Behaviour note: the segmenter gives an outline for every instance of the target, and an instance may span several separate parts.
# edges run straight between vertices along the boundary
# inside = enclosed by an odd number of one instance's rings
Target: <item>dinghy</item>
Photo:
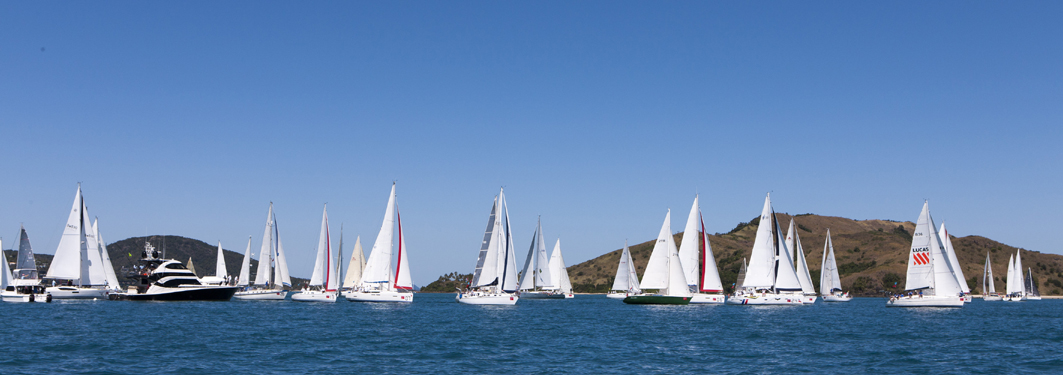
[[[829,228],[827,228],[827,235],[821,267],[820,288],[820,294],[822,295],[824,302],[849,302],[852,298],[847,292],[843,292],[841,285],[837,264],[835,257]]]
[[[725,303],[733,305],[802,305],[802,288],[784,240],[768,193],[759,220],[758,228],[748,266],[741,284],[736,284],[736,292]]]
[[[106,299],[108,294],[114,287],[108,288],[107,275],[99,245],[94,232],[90,229],[91,221],[88,215],[82,191],[79,184],[71,210],[59,244],[45,278],[53,280],[47,291],[56,299]]]
[[[698,194],[695,199],[689,214],[684,233],[678,252],[687,282],[692,294],[690,303],[700,303],[723,304],[726,298],[724,294],[718,271],[707,236],[704,229],[704,223],[701,214]],[[705,267],[700,267],[703,261]],[[701,256],[699,260],[699,251]]]
[[[607,295],[608,298],[623,299],[629,295],[640,294],[641,292],[635,266],[631,258],[630,251],[626,240],[625,245],[622,251],[617,270],[611,290]]]
[[[982,285],[983,301],[1001,301],[1002,297],[995,291],[995,288],[989,253],[987,251],[987,254],[982,281]]]
[[[329,233],[327,210],[327,205],[323,210],[321,226],[314,269],[309,285],[301,291],[291,295],[292,301],[305,302],[336,302],[340,295],[338,289],[338,274],[332,252]]]
[[[925,201],[914,230],[908,265],[905,288],[907,294],[900,296],[893,296],[887,302],[887,307],[962,307],[964,303],[959,284],[950,264],[945,249],[939,242],[937,231],[929,212],[928,203]]]
[[[656,241],[642,279],[639,285],[645,293],[627,296],[622,302],[630,304],[663,304],[684,305],[689,304],[692,294],[689,288],[670,227],[670,209],[665,218]],[[657,293],[647,293],[646,290],[657,290]]]
[[[18,244],[19,244],[14,273],[10,275],[4,275],[12,281],[0,293],[0,298],[5,302],[51,302],[53,297],[41,283],[29,238],[23,226],[20,230]],[[3,259],[6,271],[7,264],[6,255]]]
[[[239,285],[245,287],[233,297],[242,300],[285,300],[289,293],[286,289],[292,286],[285,255],[279,234],[279,227],[271,201],[269,208],[262,238],[257,269],[253,285],[248,285],[246,281],[250,275],[245,275],[245,268],[249,272],[249,260],[250,252],[245,253],[245,257],[241,272],[241,277]],[[250,251],[250,239],[248,249]]]
[[[790,223],[786,237],[786,244],[791,253],[791,258],[795,260],[794,267],[796,272],[802,289],[802,302],[806,304],[815,304],[817,297],[814,285],[813,285],[801,242],[795,226],[795,221],[791,218]]]
[[[972,300],[971,291],[965,279],[961,268],[951,241],[951,237],[949,236],[944,223],[940,227],[939,234],[941,238],[941,243],[945,250],[948,257],[949,264],[953,271],[957,279],[965,303],[970,303]]]
[[[408,262],[408,250],[406,246],[396,199],[396,187],[393,182],[382,225],[368,259],[360,282],[354,290],[344,293],[347,300],[354,302],[413,302],[412,284]],[[399,245],[396,260],[395,272],[391,273],[394,236],[396,227]]]
[[[520,297],[524,299],[565,299],[565,295],[559,292],[558,287],[551,276],[553,271],[551,261],[545,247],[540,219],[537,224],[537,228],[533,234],[532,239],[521,276],[519,285]]]
[[[511,232],[508,210],[503,190],[498,194],[495,198],[484,235],[472,281],[465,289],[460,289],[455,301],[466,304],[487,305],[514,305],[519,299],[514,243]]]

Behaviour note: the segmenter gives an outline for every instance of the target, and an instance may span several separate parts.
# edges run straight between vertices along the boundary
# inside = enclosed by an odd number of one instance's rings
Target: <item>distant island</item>
[[[810,214],[792,215],[779,213],[779,221],[785,225],[793,218],[797,227],[813,282],[818,290],[820,270],[827,229],[829,228],[844,289],[858,296],[880,296],[887,292],[903,291],[914,223],[885,220],[854,220],[845,218]],[[1018,249],[984,237],[971,235],[952,239],[966,282],[974,294],[981,294],[981,281],[986,254],[990,254],[997,292],[1004,292],[1007,261]],[[729,232],[709,234],[709,241],[719,269],[721,278],[727,292],[731,293],[744,257],[749,258],[759,222],[759,216],[748,222],[740,223]],[[612,284],[622,249],[618,249],[567,268],[575,293],[607,293]],[[1033,269],[1035,283],[1043,295],[1063,295],[1063,256],[1023,249],[1021,254],[1024,266]],[[451,273],[424,287],[421,291],[455,292],[454,287],[472,276]],[[649,258],[655,240],[629,246],[632,257],[640,277]],[[676,233],[675,242],[680,243],[684,233]]]

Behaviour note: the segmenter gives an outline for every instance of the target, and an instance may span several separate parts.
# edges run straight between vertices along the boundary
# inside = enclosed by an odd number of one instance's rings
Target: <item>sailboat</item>
[[[708,303],[723,304],[726,298],[722,291],[722,285],[708,238],[704,228],[704,223],[699,204],[699,196],[696,195],[688,217],[684,233],[678,252],[687,282],[692,294],[690,303]],[[699,250],[703,258],[699,260]],[[701,262],[704,262],[704,268],[700,267]]]
[[[121,287],[116,274],[103,238],[99,231],[98,218],[93,221],[92,230],[97,240],[98,250],[101,255],[105,273],[108,292],[121,292]]]
[[[790,223],[786,237],[786,243],[791,254],[791,258],[795,259],[794,267],[800,283],[803,295],[801,299],[803,303],[810,304],[814,304],[817,298],[814,285],[811,280],[810,272],[806,260],[800,238],[795,226],[795,221],[791,218]]]
[[[766,198],[759,220],[758,228],[748,266],[742,284],[736,285],[736,291],[725,303],[734,305],[801,305],[803,295],[801,285],[785,242],[775,214],[772,207],[769,193]]]
[[[3,251],[3,242],[1,237],[0,239],[0,260],[2,260],[3,266],[2,270],[0,270],[0,292],[7,289],[8,286],[13,286],[13,279],[11,271],[6,256]]]
[[[549,264],[550,266],[550,272],[552,280],[552,284],[557,285],[559,292],[565,299],[574,298],[572,287],[565,263],[561,251],[560,240],[559,238],[556,242],[552,252]]]
[[[1014,302],[1023,301],[1027,301],[1027,292],[1022,271],[1021,254],[1021,250],[1017,250],[1015,256],[1009,259],[1009,267],[1007,276],[1006,295],[1003,300]]]
[[[401,223],[401,216],[398,209],[396,199],[396,188],[394,182],[389,197],[382,225],[368,259],[360,282],[355,289],[343,294],[351,302],[413,302],[412,282],[408,262],[408,249],[406,245]],[[393,274],[392,271],[393,236],[397,227],[399,245]]]
[[[1025,280],[1024,286],[1027,293],[1026,292],[1025,300],[1042,300],[1036,285],[1033,280],[1032,268],[1028,268],[1028,271]]]
[[[45,277],[56,281],[46,290],[56,299],[105,299],[109,291],[106,270],[95,234],[90,227],[91,221],[88,215],[81,188],[79,183],[66,226],[48,271]]]
[[[520,297],[526,299],[565,299],[565,294],[557,293],[559,289],[552,276],[553,268],[545,247],[540,219],[537,224],[522,272],[519,285]]]
[[[245,277],[243,265],[241,271],[241,279],[237,286],[245,286],[242,290],[235,294],[234,298],[242,300],[284,300],[289,293],[285,288],[291,288],[291,281],[282,244],[279,235],[279,227],[271,201],[268,212],[260,249],[258,267],[253,285],[247,285],[246,280],[250,277]],[[244,264],[249,267],[249,251],[245,255]],[[250,251],[250,239],[248,248]]]
[[[227,284],[228,278],[222,245],[219,240],[217,252],[215,275],[205,276],[200,278],[201,283],[211,285],[218,285]]]
[[[483,238],[472,280],[468,287],[457,294],[456,299],[459,303],[485,305],[514,305],[519,299],[514,243],[511,230],[507,206],[503,188],[495,198]]]
[[[41,283],[29,238],[23,226],[19,235],[19,245],[14,273],[10,275],[11,284],[6,286],[0,294],[0,298],[5,302],[51,302],[53,298]],[[7,266],[6,255],[3,260],[5,264],[5,271]]]
[[[987,256],[982,281],[982,285],[983,301],[1001,301],[1002,297],[995,291],[994,279],[993,277],[989,253],[987,251]]]
[[[306,302],[335,302],[339,297],[338,284],[338,274],[332,252],[329,233],[327,210],[327,205],[323,212],[314,270],[308,287],[290,296],[293,301]]]
[[[361,283],[363,272],[366,266],[366,261],[360,240],[360,236],[358,236],[355,243],[342,286],[343,290],[346,292],[354,289],[357,285]]]
[[[645,291],[641,294],[630,295],[623,300],[624,303],[633,304],[666,304],[685,305],[690,303],[692,295],[688,285],[671,230],[669,209],[666,215],[639,286]],[[659,291],[657,293],[645,293],[647,289]]]
[[[887,302],[887,307],[962,307],[964,303],[960,286],[949,262],[945,248],[939,242],[939,238],[928,207],[928,202],[925,201],[914,230],[908,265],[905,288],[908,293],[903,296],[893,296]]]
[[[193,274],[199,276],[196,273],[193,262],[191,257],[189,257],[189,259],[187,263],[186,264],[186,268]]]
[[[243,259],[242,259],[240,272],[237,277],[236,286],[246,289],[250,284],[250,270],[251,248],[252,237],[249,236],[248,242]]]
[[[820,285],[820,293],[823,298],[824,302],[849,302],[852,298],[848,293],[842,291],[837,263],[835,257],[830,232],[828,227],[826,242],[824,248],[824,252],[821,264]]]
[[[966,281],[956,255],[955,250],[952,244],[950,236],[949,236],[944,223],[941,223],[939,234],[941,238],[941,243],[945,250],[948,257],[949,264],[953,271],[956,277],[965,303],[970,303],[972,300],[971,291]]]
[[[634,263],[631,258],[630,251],[626,240],[625,245],[622,251],[617,270],[611,290],[607,295],[608,298],[621,299],[625,298],[629,295],[637,294],[641,293],[639,282]]]

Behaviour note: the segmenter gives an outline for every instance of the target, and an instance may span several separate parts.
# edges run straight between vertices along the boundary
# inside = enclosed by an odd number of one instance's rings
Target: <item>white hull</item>
[[[825,295],[827,296],[823,296],[823,301],[826,302],[847,302],[852,300],[852,297],[847,295]]]
[[[96,288],[82,288],[71,286],[58,286],[56,287],[46,287],[46,293],[52,294],[52,299],[107,299],[108,292],[104,289]]]
[[[23,303],[34,302],[51,302],[47,294],[33,294],[33,302],[30,299],[31,294],[22,294],[11,291],[3,291],[0,295],[3,302]]]
[[[1005,296],[1001,298],[1004,300],[1002,301],[1015,302],[1026,301],[1026,297],[1016,296]]]
[[[572,298],[570,294],[557,293],[541,291],[530,291],[526,292],[522,292],[519,294],[520,298],[525,299],[561,299]]]
[[[761,293],[752,294],[734,295],[726,299],[726,304],[733,305],[804,305],[800,297],[790,294]]]
[[[962,298],[964,303],[971,303],[973,300],[973,296],[968,294],[961,297]]]
[[[607,299],[608,298],[617,299],[621,299],[621,300],[627,297],[629,295],[626,293],[610,293],[606,294]]]
[[[818,296],[814,295],[805,295],[801,297],[801,299],[802,303],[807,304],[814,304],[818,298]]]
[[[726,296],[722,294],[707,294],[697,293],[692,295],[692,297],[689,303],[692,304],[723,304],[726,300]]]
[[[291,295],[291,300],[301,302],[328,302],[333,303],[337,301],[339,297],[339,293],[334,291],[333,292],[313,291],[301,291],[303,292],[298,292]]]
[[[481,305],[515,305],[519,298],[516,294],[501,293],[497,294],[493,293],[488,294],[486,293],[472,292],[474,293],[459,293],[456,297],[457,302],[466,304]]]
[[[983,300],[986,301],[1001,301],[1004,299],[1000,296],[998,295],[983,295]]]
[[[367,292],[349,291],[342,294],[348,301],[355,302],[412,302],[414,297],[413,293],[407,292],[388,291],[372,292]]]
[[[241,300],[285,300],[287,296],[288,292],[283,290],[275,289],[270,290],[255,290],[241,291],[234,294],[233,298]]]
[[[951,296],[947,297],[941,296],[923,296],[915,295],[896,298],[891,298],[887,303],[887,307],[962,307],[964,303],[962,298],[958,296]]]
[[[1041,300],[1041,297],[1039,296],[1026,296],[1022,299],[1025,300],[1029,301],[1032,300]]]

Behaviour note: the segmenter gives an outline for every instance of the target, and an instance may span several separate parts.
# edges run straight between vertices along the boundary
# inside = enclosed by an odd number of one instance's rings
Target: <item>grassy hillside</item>
[[[914,223],[882,220],[854,220],[845,218],[805,214],[794,217],[814,284],[818,286],[820,265],[827,227],[830,231],[844,288],[861,295],[878,295],[884,290],[898,291],[904,288],[906,265]],[[983,266],[987,252],[991,255],[998,292],[1003,292],[1008,256],[1016,252],[1016,248],[979,236],[951,237],[963,272],[973,292],[980,293]],[[748,259],[759,222],[741,223],[728,233],[710,234],[709,239],[725,287],[729,292],[736,279],[743,257]],[[612,283],[621,251],[616,250],[568,268],[575,292],[606,292]],[[1063,256],[1022,250],[1023,265],[1032,268],[1041,293],[1047,295],[1063,295]],[[654,240],[629,246],[640,277],[648,260]],[[791,215],[778,214],[780,222],[788,226]],[[675,234],[676,244],[680,243],[683,233]]]

